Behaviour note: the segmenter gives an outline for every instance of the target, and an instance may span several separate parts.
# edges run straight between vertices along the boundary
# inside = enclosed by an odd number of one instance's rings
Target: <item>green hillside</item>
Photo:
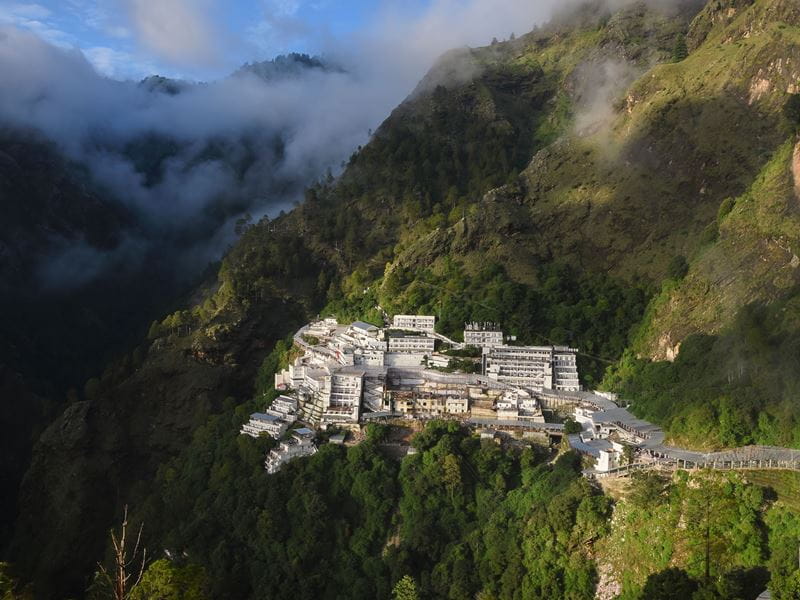
[[[21,492],[28,509],[18,524],[11,553],[24,577],[38,581],[44,596],[83,592],[123,500],[153,521],[150,536],[161,547],[186,550],[223,586],[236,585],[237,596],[255,597],[267,578],[295,582],[304,597],[335,597],[350,582],[357,597],[386,597],[394,583],[409,572],[431,597],[588,597],[599,574],[583,532],[560,522],[565,516],[597,529],[608,506],[566,465],[523,467],[521,458],[471,474],[463,496],[437,493],[431,514],[457,520],[441,537],[408,528],[403,511],[430,518],[413,500],[426,492],[437,460],[489,461],[472,442],[447,431],[423,457],[405,461],[399,470],[371,449],[327,450],[297,469],[297,484],[283,474],[269,490],[257,460],[260,451],[233,434],[257,393],[268,387],[276,360],[262,362],[277,341],[320,312],[375,320],[378,309],[433,311],[443,332],[457,336],[467,317],[497,321],[524,341],[580,345],[584,383],[620,389],[639,413],[664,425],[673,437],[700,447],[758,442],[800,445],[797,400],[796,250],[795,131],[791,99],[800,84],[800,11],[793,0],[715,0],[664,6],[636,3],[611,14],[589,4],[515,40],[447,54],[349,162],[343,174],[308,189],[305,202],[285,215],[250,226],[224,259],[215,285],[197,291],[190,306],[152,325],[147,341],[94,380],[40,439]],[[769,562],[768,526],[758,498],[748,498],[745,530],[762,536],[755,549],[742,542],[726,556],[725,570],[761,568]],[[651,571],[684,567],[693,586],[700,572],[680,554],[664,553],[630,577],[628,598],[641,592]],[[321,573],[348,566],[329,581],[292,579],[301,568],[319,564],[321,549],[336,549]],[[388,534],[383,503],[399,502],[400,546],[381,550]],[[657,516],[664,527],[680,523],[686,484]],[[514,554],[499,541],[524,536],[523,554],[507,582],[502,573]],[[343,506],[331,530],[318,531],[318,520]],[[297,523],[286,549],[276,549],[287,523]],[[536,507],[549,500],[565,505],[551,514]],[[292,497],[304,506],[271,514]],[[541,569],[562,573],[548,589]],[[328,472],[335,472],[336,489],[320,484]],[[645,515],[631,527],[655,523],[656,517]],[[366,492],[373,477],[384,487]],[[307,546],[318,535],[321,548]]]

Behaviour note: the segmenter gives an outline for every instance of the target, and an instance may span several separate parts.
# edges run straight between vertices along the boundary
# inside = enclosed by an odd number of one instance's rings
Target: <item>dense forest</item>
[[[69,395],[64,412],[41,437],[21,492],[22,514],[8,553],[15,564],[0,571],[0,590],[11,598],[28,593],[13,581],[36,581],[40,597],[107,593],[92,574],[126,502],[153,552],[141,592],[179,598],[268,598],[292,594],[305,598],[589,598],[615,580],[623,599],[685,598],[730,600],[752,598],[769,582],[778,600],[797,598],[796,548],[800,538],[797,480],[699,474],[636,478],[624,490],[600,489],[581,476],[581,459],[565,449],[478,439],[454,423],[434,422],[412,439],[415,452],[398,461],[384,446],[387,430],[374,426],[359,446],[322,445],[318,453],[268,477],[262,463],[271,442],[237,435],[242,422],[271,399],[272,375],[291,350],[282,338],[319,313],[380,322],[383,311],[436,313],[440,331],[457,338],[465,320],[493,320],[524,343],[565,343],[580,348],[583,385],[619,391],[636,413],[663,425],[675,442],[706,448],[758,443],[800,446],[796,392],[798,330],[792,161],[795,138],[788,71],[769,70],[775,56],[796,56],[800,14],[789,0],[687,2],[668,7],[637,2],[615,13],[592,4],[512,41],[448,54],[336,176],[325,177],[288,213],[239,226],[241,237],[224,257],[217,274],[180,309],[151,323],[147,338]],[[585,77],[613,60],[623,61],[626,75],[607,98],[594,98]],[[763,97],[752,84],[767,70],[773,80]],[[466,64],[475,74],[466,82],[450,75]]]

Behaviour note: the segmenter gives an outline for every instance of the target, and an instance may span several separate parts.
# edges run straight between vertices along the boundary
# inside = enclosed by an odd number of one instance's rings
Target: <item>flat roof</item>
[[[366,370],[360,366],[356,366],[348,365],[349,366],[333,367],[331,374],[334,375],[343,375],[358,376],[362,377],[366,374]]]
[[[395,329],[393,330],[388,330],[387,332],[390,338],[403,338],[426,339],[434,340],[436,339],[422,333],[416,332],[410,332],[403,330],[399,330]]]
[[[303,428],[299,428],[295,430],[294,429],[294,433],[297,433],[301,435],[305,435],[314,434],[314,430],[304,427]]]
[[[250,420],[273,421],[280,420],[280,417],[273,415],[262,413],[254,413],[250,415]]]
[[[564,430],[564,425],[560,423],[547,423],[537,422],[530,420],[525,420],[497,419],[473,417],[466,420],[469,424],[487,427],[494,427],[498,428],[505,427],[514,427],[537,430],[560,432]]]
[[[570,447],[577,451],[585,454],[589,454],[596,457],[599,456],[601,451],[607,451],[612,449],[613,447],[609,441],[600,439],[592,440],[585,442],[581,439],[579,434],[572,434],[568,436]]]
[[[351,327],[369,331],[374,330],[380,329],[378,327],[369,323],[362,321],[356,321],[351,324]]]

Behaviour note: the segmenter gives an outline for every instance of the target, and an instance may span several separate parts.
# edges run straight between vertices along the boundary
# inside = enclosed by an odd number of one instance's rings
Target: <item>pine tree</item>
[[[672,58],[673,62],[680,62],[687,58],[688,54],[688,50],[685,37],[683,34],[679,34],[676,38],[672,53]]]
[[[393,600],[419,600],[419,597],[415,581],[410,575],[406,575],[398,581],[393,590]]]

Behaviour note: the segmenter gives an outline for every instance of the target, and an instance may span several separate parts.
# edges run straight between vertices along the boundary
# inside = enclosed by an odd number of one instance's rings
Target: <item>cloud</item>
[[[221,58],[221,53],[219,45],[220,34],[213,25],[210,15],[211,3],[206,0],[126,0],[135,34],[142,44],[155,55],[173,64],[187,66],[212,66],[218,64]]]
[[[51,45],[36,35],[13,26],[0,27],[0,123],[38,130],[57,143],[68,157],[88,166],[94,180],[141,219],[141,232],[108,260],[92,260],[85,244],[58,250],[70,260],[86,265],[81,271],[95,277],[147,245],[173,243],[166,255],[177,264],[204,266],[209,258],[218,257],[233,239],[232,222],[242,213],[273,215],[301,198],[304,187],[344,161],[415,87],[439,56],[450,48],[489,43],[492,37],[524,32],[545,19],[562,0],[437,0],[415,17],[386,5],[366,28],[347,40],[336,39],[323,29],[315,32],[327,57],[343,70],[311,69],[297,76],[267,81],[246,73],[207,84],[184,86],[180,94],[171,94],[129,81],[116,81],[103,76],[138,77],[137,67],[125,67],[132,57],[120,49],[97,45],[82,52]],[[216,59],[215,33],[207,0],[126,0],[131,10],[132,31],[161,56],[169,60],[197,64]],[[142,163],[149,165],[162,150],[165,157],[155,174],[143,172]],[[291,14],[297,7],[285,3],[280,10]],[[98,25],[112,23],[98,15]]]
[[[8,3],[0,2],[0,24],[10,24],[33,31],[40,37],[53,44],[68,48],[76,42],[73,36],[54,25],[51,18],[52,14],[49,9],[39,4],[23,3]]]
[[[124,80],[129,79],[140,80],[155,72],[155,65],[146,61],[143,62],[140,58],[130,53],[105,46],[95,46],[83,49],[83,53],[89,61],[100,74],[110,78]]]

